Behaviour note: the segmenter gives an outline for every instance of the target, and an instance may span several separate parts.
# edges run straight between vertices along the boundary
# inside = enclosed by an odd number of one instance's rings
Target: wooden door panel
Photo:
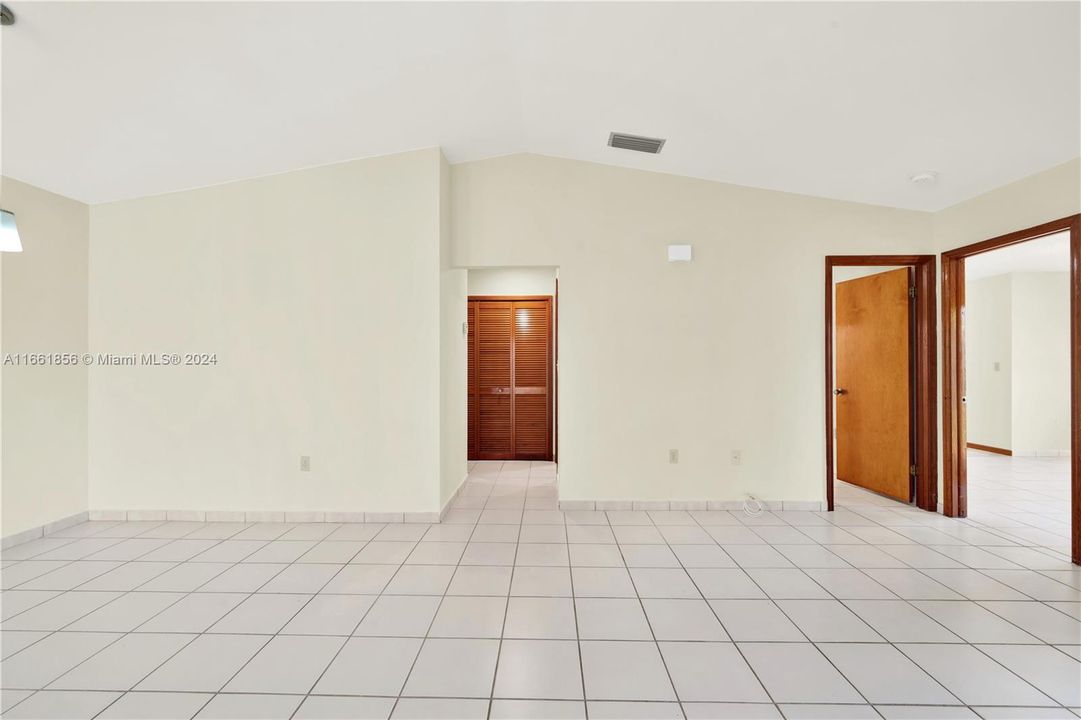
[[[907,502],[911,501],[911,381],[910,330],[911,326],[910,269],[902,268],[836,284],[836,386],[841,394],[836,395],[836,424],[837,478]]]
[[[476,372],[476,346],[475,339],[477,303],[470,301],[467,306],[467,426],[468,430],[467,451],[467,457],[472,459],[477,457],[477,438],[478,410]]]
[[[543,460],[549,457],[549,443],[548,406],[546,394],[520,394],[515,396],[515,459],[528,459]]]
[[[511,391],[512,333],[513,304],[509,302],[485,302],[477,302],[476,329],[476,392],[478,416],[476,446],[478,459],[508,459],[513,456]]]
[[[514,402],[515,456],[519,459],[547,459],[550,455],[550,413],[549,408],[551,343],[550,301],[517,301],[514,305],[515,322],[514,331]]]
[[[478,410],[479,420],[478,425],[477,458],[482,459],[513,459],[511,412],[511,397],[508,393],[504,395],[482,394],[478,396]]]
[[[478,350],[477,381],[479,390],[482,394],[496,388],[509,388],[511,384],[511,357],[512,335],[511,325],[512,303],[480,302],[478,306],[477,338]]]

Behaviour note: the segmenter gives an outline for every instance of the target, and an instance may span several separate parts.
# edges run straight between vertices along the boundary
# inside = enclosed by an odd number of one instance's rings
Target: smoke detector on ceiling
[[[931,186],[937,183],[938,177],[938,173],[934,171],[926,171],[911,175],[909,178],[910,182],[917,185],[924,186]]]
[[[615,132],[611,132],[609,137],[608,144],[610,147],[654,154],[658,154],[663,147],[666,141],[665,139],[647,137]]]

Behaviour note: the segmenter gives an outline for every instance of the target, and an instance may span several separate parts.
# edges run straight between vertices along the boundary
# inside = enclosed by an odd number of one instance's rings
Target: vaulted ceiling
[[[533,152],[812,195],[933,211],[1081,155],[1081,16],[1079,3],[310,3],[34,2],[9,0],[19,20],[2,33],[2,173],[89,203],[155,194],[333,162],[439,145],[452,163],[517,152]],[[657,157],[607,147],[611,130],[663,137],[669,141]],[[918,186],[908,178],[925,170],[939,173],[937,182]]]

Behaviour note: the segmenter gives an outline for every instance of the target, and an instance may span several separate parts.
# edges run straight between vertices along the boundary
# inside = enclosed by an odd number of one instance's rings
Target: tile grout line
[[[601,511],[604,515],[608,528],[616,541],[616,546],[625,567],[637,600],[653,641],[653,646],[660,658],[673,693],[673,696],[682,716],[686,719],[686,711],[683,705],[670,669],[647,613],[634,576],[626,562],[626,557],[616,535],[607,511]],[[653,518],[646,512],[647,517],[652,524]],[[657,532],[655,524],[648,526],[654,528]]]
[[[224,681],[216,690],[212,692],[207,700],[196,713],[197,716],[200,713],[221,694],[224,689],[250,664],[252,660],[263,652],[271,643],[277,637],[279,632],[301,612],[311,601],[316,596],[312,593],[307,600],[278,628],[278,630],[268,636],[265,642]],[[288,563],[276,573],[262,583],[254,590],[242,601],[236,605],[209,626],[198,636],[211,635],[215,634],[207,632],[215,625],[223,620],[246,603],[253,597],[258,594],[260,590],[279,576],[290,567],[297,563],[297,560],[304,555],[307,551],[297,556],[294,560]],[[282,538],[297,527],[304,523],[282,523],[293,526],[283,530],[280,534],[268,540],[265,544],[259,548],[246,555],[239,561],[234,564],[234,568],[238,565],[242,565],[244,560],[254,555],[271,543]],[[362,547],[357,550],[357,555],[372,541],[368,540]],[[337,531],[340,525],[323,537],[323,539]],[[315,542],[308,552],[322,541],[321,540]],[[200,585],[201,588],[213,580],[212,579]],[[252,633],[252,635],[262,636],[262,634]],[[238,531],[233,537],[240,534]],[[344,565],[338,572],[344,569]],[[327,583],[331,582],[328,579]]]

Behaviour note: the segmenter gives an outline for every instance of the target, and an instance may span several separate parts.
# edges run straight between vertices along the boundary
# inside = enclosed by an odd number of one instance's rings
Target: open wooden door
[[[912,306],[910,290],[913,285],[910,268],[902,268],[838,283],[835,290],[836,373],[835,377],[837,478],[905,502],[912,501],[912,371],[911,358]]]
[[[552,460],[553,371],[552,362],[552,315],[551,298],[490,298],[479,296],[470,298],[468,308],[469,458],[479,460],[515,459],[520,460]]]

